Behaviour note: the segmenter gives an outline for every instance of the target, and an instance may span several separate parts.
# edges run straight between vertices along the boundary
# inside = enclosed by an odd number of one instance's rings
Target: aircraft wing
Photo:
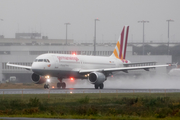
[[[31,66],[24,66],[22,65],[10,64],[9,61],[6,65],[8,66],[17,67],[29,70],[31,70]]]
[[[83,73],[98,72],[109,72],[122,71],[128,73],[129,70],[132,70],[143,69],[147,71],[149,71],[149,69],[159,67],[163,67],[172,66],[170,65],[153,65],[151,66],[141,66],[131,67],[127,67],[113,68],[98,69],[92,69],[84,70],[80,70],[79,73]]]

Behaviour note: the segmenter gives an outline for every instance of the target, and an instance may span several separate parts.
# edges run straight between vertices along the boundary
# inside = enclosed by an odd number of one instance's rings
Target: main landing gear
[[[60,82],[58,83],[57,84],[57,89],[58,87],[60,90],[61,86],[63,90],[64,89],[66,88],[66,83],[64,82]]]
[[[62,82],[62,78],[58,78],[59,81],[61,81],[57,83],[57,88],[58,88],[61,89],[59,88],[65,89],[66,87],[66,83],[64,82]]]
[[[102,83],[100,84],[96,84],[94,85],[96,90],[97,89],[99,88],[102,89],[104,88],[104,84]]]

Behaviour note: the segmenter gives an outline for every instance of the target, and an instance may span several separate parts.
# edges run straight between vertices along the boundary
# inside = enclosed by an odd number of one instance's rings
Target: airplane
[[[57,88],[60,88],[65,89],[66,87],[66,83],[62,81],[65,79],[70,78],[71,80],[78,79],[88,79],[92,85],[93,83],[96,90],[97,88],[103,89],[104,87],[104,83],[107,79],[109,76],[113,75],[114,72],[121,71],[127,73],[131,70],[135,70],[142,69],[146,71],[149,71],[149,69],[159,67],[165,67],[170,65],[157,65],[153,64],[145,65],[147,62],[133,63],[132,63],[128,60],[124,59],[126,58],[126,51],[128,38],[129,26],[124,26],[116,45],[113,52],[111,56],[103,57],[105,56],[93,56],[81,55],[59,54],[54,54],[48,53],[40,55],[33,61],[32,66],[27,66],[12,64],[8,62],[6,65],[9,66],[17,67],[22,68],[29,70],[31,70],[33,73],[31,77],[33,82],[37,84],[41,84],[45,83],[43,87],[49,89],[49,82],[51,77],[57,77],[59,81],[57,84]],[[135,66],[138,64],[145,64],[143,65],[145,66]]]

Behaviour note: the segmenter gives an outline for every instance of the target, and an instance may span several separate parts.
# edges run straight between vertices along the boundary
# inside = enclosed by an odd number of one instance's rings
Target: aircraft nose
[[[44,70],[44,65],[42,63],[34,62],[33,61],[32,67],[32,71],[37,74],[41,74],[42,70],[43,68]]]
[[[33,62],[31,68],[32,66],[32,70],[36,69],[35,62]]]
[[[33,62],[32,65],[32,71],[34,71],[40,69],[42,66],[36,62]]]

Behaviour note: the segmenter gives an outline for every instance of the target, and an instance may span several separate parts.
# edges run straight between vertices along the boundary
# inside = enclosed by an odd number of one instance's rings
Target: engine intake
[[[31,77],[33,82],[36,84],[41,84],[47,81],[46,80],[43,76],[38,75],[34,73],[33,73]]]
[[[106,77],[103,73],[99,72],[93,72],[89,74],[89,81],[93,84],[99,84],[103,83],[106,79]]]

